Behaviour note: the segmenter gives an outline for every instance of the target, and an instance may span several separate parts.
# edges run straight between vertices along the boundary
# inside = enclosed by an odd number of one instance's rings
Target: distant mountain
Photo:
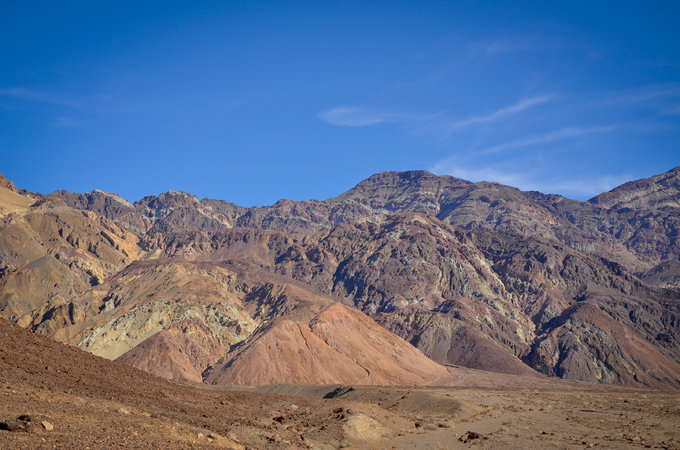
[[[147,197],[131,205],[116,195],[95,191],[85,194],[73,194],[58,190],[48,196],[63,199],[71,208],[91,210],[137,232],[156,231],[214,231],[240,227],[278,230],[293,234],[303,234],[328,229],[339,224],[357,221],[378,220],[395,213],[412,212],[433,216],[446,223],[462,228],[496,231],[554,239],[582,252],[602,256],[620,263],[636,273],[642,274],[661,261],[680,257],[680,246],[675,238],[680,231],[680,167],[651,178],[628,183],[585,202],[570,200],[560,196],[522,191],[502,184],[484,182],[474,183],[448,176],[437,176],[424,171],[386,172],[372,176],[340,196],[323,201],[300,201],[282,200],[271,206],[244,208],[227,202],[207,199],[201,200],[184,192],[169,192]]]
[[[224,201],[200,199],[184,192],[169,192],[130,203],[118,195],[95,191],[81,195],[59,190],[45,197],[0,187],[0,315],[72,345],[170,378],[223,383],[333,382],[411,384],[430,382],[442,375],[441,363],[525,376],[549,375],[573,380],[633,386],[680,387],[680,292],[677,288],[678,232],[680,225],[680,167],[663,174],[629,183],[584,202],[484,182],[476,183],[421,171],[387,172],[371,176],[346,193],[323,201],[280,201],[268,207],[244,208]],[[380,348],[399,349],[382,356]]]

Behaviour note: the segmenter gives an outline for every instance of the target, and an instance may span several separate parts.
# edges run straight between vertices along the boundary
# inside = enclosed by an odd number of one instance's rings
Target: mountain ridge
[[[246,208],[222,200],[200,199],[190,194],[173,191],[143,198],[127,209],[102,199],[103,193],[73,194],[58,190],[47,196],[61,198],[74,208],[91,210],[138,232],[155,231],[213,231],[238,227],[279,230],[294,234],[305,234],[330,228],[341,223],[365,220],[375,220],[381,216],[402,212],[417,212],[435,216],[444,222],[468,229],[482,229],[537,236],[548,236],[582,251],[609,257],[641,274],[649,270],[661,260],[680,257],[680,245],[672,237],[680,228],[676,213],[680,210],[679,192],[680,166],[662,174],[625,184],[585,202],[568,199],[558,195],[527,191],[496,183],[482,182],[475,183],[449,176],[434,175],[426,171],[382,172],[365,179],[346,192],[326,200],[293,201],[282,199],[270,206]],[[612,198],[637,187],[653,191],[664,198],[671,198],[662,205],[643,203],[644,209],[635,213],[625,208],[606,208]],[[667,190],[650,188],[660,183],[671,184]]]
[[[117,195],[95,190],[83,195],[59,191],[43,196],[0,187],[0,216],[0,315],[61,341],[166,377],[197,381],[242,382],[254,376],[260,358],[280,358],[280,373],[303,371],[294,353],[275,353],[270,343],[285,336],[292,343],[312,338],[329,361],[340,358],[349,382],[358,383],[357,371],[319,339],[310,323],[333,303],[345,305],[370,321],[347,319],[359,337],[362,327],[382,326],[384,343],[393,338],[429,357],[432,362],[525,376],[543,374],[579,381],[660,388],[680,388],[680,291],[674,290],[680,220],[677,189],[680,167],[659,175],[623,185],[586,203],[487,182],[476,183],[424,171],[384,172],[373,175],[337,197],[301,202],[283,199],[268,207],[246,208],[223,201],[197,198],[189,193],[170,191],[131,203]],[[372,382],[415,383],[395,374],[407,366],[383,363],[389,370]],[[287,380],[273,377],[259,382],[281,383]]]

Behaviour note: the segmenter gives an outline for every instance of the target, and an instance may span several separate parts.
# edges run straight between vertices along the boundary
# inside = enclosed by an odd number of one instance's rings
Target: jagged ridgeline
[[[280,201],[271,206],[250,208],[172,191],[131,203],[116,194],[94,191],[83,194],[57,191],[45,196],[18,189],[4,177],[0,179],[0,310],[3,317],[72,346],[169,378],[217,384],[330,383],[363,384],[447,384],[460,366],[523,377],[552,377],[578,381],[653,388],[680,388],[680,243],[680,167],[647,179],[630,182],[585,202],[485,182],[475,183],[421,171],[379,173],[341,195],[322,201]]]

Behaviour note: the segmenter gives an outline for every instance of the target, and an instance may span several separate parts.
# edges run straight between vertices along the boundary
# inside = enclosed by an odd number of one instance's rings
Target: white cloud
[[[480,124],[488,123],[507,118],[514,115],[549,101],[554,98],[554,94],[537,96],[524,99],[512,105],[505,107],[484,115],[470,117],[466,119],[449,122],[446,127],[449,134],[461,129]]]
[[[604,133],[614,131],[620,127],[617,125],[610,125],[606,126],[601,126],[583,127],[577,126],[567,127],[547,133],[541,134],[533,135],[491,146],[481,150],[477,154],[487,154],[496,153],[508,150],[512,150],[532,145],[537,145],[570,138],[577,138],[597,133]]]
[[[438,174],[444,174],[475,182],[484,181],[495,182],[521,188],[522,189],[529,181],[531,174],[523,173],[515,173],[503,170],[500,170],[489,167],[477,168],[466,168],[456,165],[454,158],[437,163],[429,171]]]
[[[452,120],[443,118],[441,113],[431,115],[388,111],[378,111],[360,107],[341,106],[322,111],[317,115],[321,120],[332,125],[347,127],[363,127],[387,123],[400,123],[414,126],[423,131],[448,137],[457,131],[479,125],[505,119],[551,100],[555,96],[552,94],[525,98],[514,104],[504,107],[483,115],[472,116],[462,120]]]

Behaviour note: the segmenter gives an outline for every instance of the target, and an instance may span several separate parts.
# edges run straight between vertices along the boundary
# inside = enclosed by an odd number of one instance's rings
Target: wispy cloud
[[[483,115],[473,116],[466,119],[449,122],[446,128],[449,134],[462,129],[481,124],[493,122],[504,119],[545,103],[553,99],[555,94],[549,94],[523,99],[512,105],[504,107]]]
[[[363,127],[388,123],[399,123],[417,127],[419,130],[449,137],[458,131],[480,125],[506,119],[542,104],[548,102],[554,98],[554,94],[549,94],[523,99],[514,104],[500,108],[486,114],[472,116],[464,119],[448,119],[443,113],[429,114],[422,114],[403,112],[373,110],[369,108],[341,106],[322,111],[317,115],[321,120],[332,125],[347,127]]]
[[[527,191],[536,191],[547,193],[560,194],[567,197],[574,197],[585,199],[610,190],[631,179],[631,175],[603,175],[592,178],[585,176],[581,178],[566,178],[556,179],[553,173],[547,174],[536,171],[516,172],[491,167],[467,168],[456,165],[452,162],[447,166],[440,163],[429,170],[434,173],[448,175],[475,182],[485,181],[499,183],[515,187]]]
[[[87,96],[65,94],[53,92],[30,89],[22,87],[16,87],[7,89],[0,89],[0,97],[11,98],[23,101],[34,102],[66,107],[77,109],[87,109],[90,104],[111,100],[116,94],[93,95]]]
[[[537,188],[534,190],[539,190],[542,192],[548,192],[561,193],[564,195],[575,195],[589,198],[604,192],[607,192],[618,186],[630,180],[635,177],[628,175],[604,175],[593,178],[571,179],[558,180],[553,182],[548,181],[544,181],[536,183]]]
[[[532,174],[511,172],[505,170],[501,170],[489,167],[475,168],[466,168],[455,164],[454,160],[446,160],[438,163],[429,170],[433,173],[452,176],[474,182],[484,181],[495,182],[516,187],[520,187],[526,185]]]
[[[318,115],[321,120],[335,126],[352,127],[363,127],[385,123],[390,123],[406,121],[414,119],[413,115],[395,112],[375,111],[368,109],[357,107],[351,107],[341,106],[320,112]]]
[[[593,106],[606,107],[629,106],[652,105],[664,104],[665,102],[674,100],[680,98],[680,83],[659,83],[628,89],[609,92],[603,94],[592,102]]]
[[[494,145],[483,149],[477,152],[479,154],[491,154],[509,150],[513,150],[533,145],[537,145],[567,139],[572,139],[594,134],[599,133],[604,133],[614,131],[621,127],[618,125],[608,125],[606,126],[589,126],[591,127],[575,126],[567,127],[546,133],[527,136],[522,138]]]

